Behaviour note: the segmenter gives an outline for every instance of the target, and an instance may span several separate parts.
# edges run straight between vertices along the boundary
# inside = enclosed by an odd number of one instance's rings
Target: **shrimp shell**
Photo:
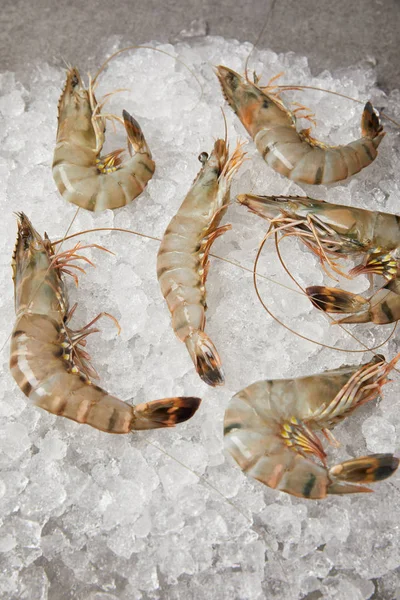
[[[60,273],[65,269],[65,259],[58,265],[48,236],[43,239],[35,230],[27,217],[22,212],[19,216],[17,241],[12,261],[15,295],[16,322],[12,333],[10,365],[11,372],[20,389],[36,405],[51,413],[88,425],[105,432],[123,434],[134,430],[170,427],[191,417],[200,405],[200,399],[192,397],[178,397],[163,399],[131,406],[91,382],[91,369],[88,362],[89,357],[80,347],[80,343],[92,330],[85,328],[79,331],[73,331],[68,327],[69,315],[68,301]]]
[[[118,149],[101,158],[100,154],[104,143],[105,119],[102,115],[91,85],[88,90],[83,86],[79,71],[74,67],[67,71],[66,83],[58,104],[58,120],[57,141],[53,159],[53,176],[60,193],[67,201],[91,211],[99,211],[119,208],[128,204],[142,192],[154,174],[155,164],[139,124],[130,114],[123,110],[123,120],[127,135],[130,157],[122,163],[121,155],[124,149]],[[135,152],[132,157],[132,147]]]
[[[377,356],[371,361],[361,366],[347,366],[315,375],[293,379],[259,381],[243,389],[232,398],[226,410],[224,422],[225,447],[244,471],[267,486],[299,497],[315,499],[324,498],[329,494],[341,494],[373,491],[357,484],[375,481],[387,478],[398,468],[399,460],[390,454],[373,455],[346,461],[329,469],[326,465],[326,454],[316,433],[321,430],[329,441],[337,443],[330,431],[333,426],[345,418],[359,406],[377,398],[387,380],[387,375],[394,367],[400,356],[387,364],[382,356]],[[320,464],[314,461],[312,457],[318,458]]]
[[[249,81],[234,71],[224,66],[217,66],[216,71],[225,98],[253,139],[264,160],[276,171],[294,181],[312,184],[326,184],[343,180],[357,173],[373,162],[377,155],[377,149],[384,136],[379,118],[371,103],[367,102],[364,109],[361,122],[362,137],[348,144],[334,147],[322,143],[311,137],[308,130],[297,132],[295,115],[287,109],[280,99]]]
[[[230,158],[227,143],[220,139],[215,142],[214,149],[209,158],[205,152],[199,158],[203,165],[190,190],[178,211],[169,224],[165,232],[159,249],[157,263],[157,274],[163,296],[166,300],[172,316],[172,327],[178,338],[185,343],[197,371],[204,382],[212,386],[223,385],[224,379],[220,358],[214,345],[204,330],[206,321],[206,294],[205,283],[209,267],[208,258],[211,246],[215,239],[229,229],[230,225],[218,226],[228,205],[231,179],[245,158],[239,143]]]

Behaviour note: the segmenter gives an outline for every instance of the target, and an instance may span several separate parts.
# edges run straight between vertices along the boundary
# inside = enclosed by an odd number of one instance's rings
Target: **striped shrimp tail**
[[[201,399],[196,397],[173,397],[140,404],[134,407],[134,414],[135,418],[133,421],[132,429],[136,430],[153,429],[167,427],[172,427],[179,423],[186,421],[192,417],[200,405]]]
[[[374,147],[377,148],[385,135],[378,113],[375,110],[370,102],[367,102],[364,109],[361,121],[362,136],[369,138],[373,141]]]
[[[129,142],[135,151],[136,152],[147,153],[151,159],[151,153],[143,134],[142,130],[139,124],[127,111],[123,110],[123,115],[124,123]]]
[[[334,477],[334,482],[329,486],[328,490],[330,494],[340,493],[371,492],[369,488],[355,484],[371,483],[389,478],[397,469],[399,465],[399,460],[391,454],[373,454],[343,462],[332,467],[329,472],[330,477]]]
[[[214,387],[224,384],[224,375],[219,355],[214,345],[208,336],[202,331],[197,331],[186,339],[186,345],[194,364],[197,372],[203,381],[209,385]]]
[[[332,288],[324,286],[311,286],[306,289],[307,295],[316,308],[325,312],[332,313],[344,313],[342,314],[363,312],[367,309],[369,302],[361,296],[353,293],[336,288]]]

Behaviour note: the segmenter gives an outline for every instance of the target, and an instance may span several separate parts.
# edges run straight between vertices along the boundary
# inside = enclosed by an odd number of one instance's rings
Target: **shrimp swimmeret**
[[[101,113],[101,105],[97,103],[91,82],[88,90],[84,86],[77,68],[70,68],[67,72],[66,82],[58,106],[58,120],[57,141],[53,159],[53,176],[60,193],[66,200],[88,210],[95,211],[118,208],[127,205],[142,192],[155,172],[155,163],[138,122],[127,112],[123,110],[123,119],[128,139],[128,148],[131,156],[123,162],[121,156],[125,149],[117,149],[104,156],[100,156],[104,142],[105,120]]]
[[[72,250],[55,255],[47,235],[43,238],[38,234],[26,216],[22,212],[19,216],[17,240],[12,262],[14,283],[16,320],[12,335],[10,366],[12,375],[25,395],[41,408],[53,413],[110,433],[126,433],[135,430],[169,427],[188,419],[194,414],[200,403],[200,399],[193,397],[176,397],[157,400],[132,406],[109,394],[90,380],[96,373],[89,363],[89,357],[80,347],[85,345],[87,335],[95,331],[91,326],[95,321],[78,331],[71,330],[68,325],[74,309],[69,310],[67,297],[61,275],[62,271],[69,273],[71,261],[80,258],[75,252],[79,245]]]
[[[217,73],[225,99],[237,115],[252,138],[267,164],[276,171],[292,180],[312,184],[325,184],[343,180],[355,174],[373,162],[377,155],[377,149],[385,134],[382,130],[379,118],[369,101],[365,106],[361,122],[362,137],[346,145],[328,146],[311,137],[309,130],[297,131],[295,115],[289,110],[277,96],[267,92],[267,88],[262,88],[225,66],[217,66]]]
[[[242,390],[233,397],[226,410],[224,422],[225,447],[245,472],[270,487],[300,497],[315,499],[325,498],[327,494],[341,494],[373,491],[358,484],[367,483],[385,479],[394,473],[400,461],[391,454],[376,454],[345,461],[330,468],[326,467],[326,454],[315,432],[321,431],[332,444],[338,444],[330,431],[332,427],[345,418],[358,407],[378,397],[389,373],[400,358],[400,354],[387,364],[382,356],[378,355],[368,363],[360,366],[347,366],[315,375],[293,379],[269,380],[256,382]],[[312,457],[318,458],[320,464],[315,462]]]
[[[215,239],[229,229],[230,225],[218,226],[228,205],[231,179],[244,160],[243,146],[239,143],[230,158],[227,143],[221,139],[215,142],[213,151],[209,157],[205,152],[198,156],[203,165],[183,203],[165,231],[158,254],[157,265],[157,273],[162,292],[171,313],[173,329],[179,339],[185,343],[196,369],[203,381],[212,386],[222,385],[224,381],[220,358],[211,340],[204,331],[206,319],[206,294],[205,283],[208,271],[208,257],[211,246]]]

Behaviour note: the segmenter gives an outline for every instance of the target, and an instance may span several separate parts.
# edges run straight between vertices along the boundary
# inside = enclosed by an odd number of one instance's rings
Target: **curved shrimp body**
[[[372,491],[358,484],[376,481],[390,476],[397,469],[399,461],[391,454],[372,455],[344,462],[330,468],[326,466],[326,456],[317,432],[322,431],[331,442],[335,441],[330,429],[359,406],[378,397],[387,375],[399,359],[399,355],[390,363],[385,363],[383,356],[377,356],[370,362],[359,367],[348,366],[316,375],[294,379],[271,380],[261,381],[248,386],[233,397],[226,410],[224,424],[225,446],[244,471],[268,486],[300,497],[316,499],[323,498],[328,494],[340,494]],[[312,458],[317,458],[321,464],[316,463]]]
[[[162,293],[167,302],[172,318],[172,327],[178,338],[185,343],[198,373],[203,380],[211,386],[222,385],[224,381],[220,358],[212,342],[205,332],[206,292],[205,285],[208,269],[208,255],[213,241],[228,229],[230,225],[218,227],[229,201],[230,182],[234,174],[243,162],[244,156],[239,143],[233,154],[229,157],[227,144],[221,139],[215,142],[214,149],[210,156],[204,153],[199,157],[203,165],[182,205],[167,227],[159,249],[157,263],[157,273]]]
[[[272,222],[274,226],[289,235],[295,235],[305,243],[321,260],[325,261],[328,255],[346,258],[361,254],[365,255],[363,263],[350,271],[352,276],[364,273],[378,274],[390,279],[397,274],[397,261],[394,254],[400,247],[400,219],[398,215],[337,204],[305,197],[279,196],[261,196],[244,194],[237,197],[239,203],[248,207],[250,211]]]
[[[366,323],[371,322],[377,324],[386,324],[395,322],[400,319],[400,279],[396,277],[387,282],[385,286],[376,291],[368,300],[359,295],[336,288],[332,288],[324,286],[311,286],[306,289],[307,294],[314,306],[325,312],[332,313],[349,314],[335,323]]]
[[[105,120],[102,116],[91,86],[86,89],[76,68],[70,68],[67,73],[66,83],[59,101],[57,140],[53,161],[53,175],[60,194],[68,201],[88,210],[95,211],[118,208],[128,204],[142,192],[154,173],[155,165],[139,124],[124,110],[123,119],[128,139],[128,148],[131,155],[128,159],[122,162],[121,156],[123,149],[116,150],[101,158],[100,154],[104,143]],[[132,157],[132,147],[135,153]]]
[[[20,214],[17,240],[12,262],[15,294],[16,323],[12,334],[10,366],[12,375],[23,392],[38,406],[50,412],[110,433],[126,433],[136,429],[147,429],[172,426],[191,417],[199,406],[200,398],[172,398],[131,406],[111,395],[91,381],[88,357],[79,347],[79,343],[92,330],[73,331],[67,327],[69,316],[68,302],[63,287],[59,268],[48,237],[42,239],[24,214]]]
[[[223,66],[217,66],[217,73],[225,98],[251,136],[267,164],[276,171],[292,180],[312,184],[326,184],[343,180],[355,174],[373,162],[377,155],[377,149],[384,135],[378,116],[369,102],[365,105],[361,123],[362,137],[346,145],[332,147],[319,142],[310,136],[308,130],[297,132],[295,115],[287,109],[278,97],[267,93],[234,71]]]

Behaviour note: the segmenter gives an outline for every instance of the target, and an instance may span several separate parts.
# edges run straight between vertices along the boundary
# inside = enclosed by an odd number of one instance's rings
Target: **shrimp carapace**
[[[250,211],[269,221],[276,230],[280,230],[283,234],[298,237],[320,260],[322,264],[327,263],[335,269],[334,259],[362,257],[362,262],[349,272],[350,278],[362,274],[372,274],[381,275],[390,280],[397,274],[397,254],[400,248],[400,219],[398,215],[332,203],[307,197],[283,196],[260,196],[249,194],[244,194],[237,197],[239,203],[248,207]]]
[[[330,430],[358,407],[378,397],[389,373],[400,358],[399,354],[388,364],[382,355],[377,355],[370,362],[360,366],[347,366],[315,375],[293,379],[259,381],[243,389],[232,398],[225,413],[224,425],[225,447],[244,471],[267,486],[300,497],[316,499],[323,498],[330,494],[341,494],[373,491],[359,484],[369,483],[389,477],[398,468],[399,460],[391,454],[376,454],[346,461],[330,468],[326,466],[326,453],[316,432],[322,432],[331,443],[338,445]]]
[[[295,114],[286,108],[281,99],[230,69],[224,66],[217,66],[216,71],[225,98],[253,139],[259,151],[268,165],[276,171],[292,180],[312,184],[326,184],[343,180],[355,174],[373,162],[377,155],[377,149],[384,136],[378,115],[369,102],[365,105],[361,123],[362,133],[361,138],[346,145],[330,146],[320,142],[310,136],[309,130],[297,131]]]
[[[58,125],[56,145],[53,160],[53,175],[60,194],[68,201],[88,210],[95,211],[119,208],[128,204],[142,192],[153,175],[155,169],[155,165],[142,131],[138,123],[127,111],[123,111],[123,119],[110,116],[103,117],[101,113],[102,105],[96,101],[92,84],[86,90],[77,68],[72,68],[67,71],[66,83],[58,104]],[[129,156],[126,160],[121,159],[125,149],[117,149],[101,157],[101,152],[105,139],[105,128],[106,118],[114,118],[123,122],[127,136]]]
[[[72,330],[68,325],[74,309],[69,310],[68,301],[61,274],[70,270],[67,253],[63,253],[62,260],[58,261],[47,235],[43,239],[35,230],[26,216],[21,213],[18,217],[18,234],[12,262],[15,296],[16,322],[12,333],[10,366],[12,375],[24,394],[38,406],[50,412],[110,433],[127,433],[134,430],[170,427],[187,420],[195,413],[201,401],[195,397],[176,397],[163,399],[132,406],[108,393],[92,382],[95,373],[89,362],[90,358],[83,348],[87,336],[97,330],[91,328],[92,323],[78,331]],[[75,259],[72,252],[70,260]]]
[[[165,231],[158,254],[157,265],[157,274],[163,296],[166,300],[172,316],[172,327],[178,338],[185,343],[197,371],[204,382],[212,386],[221,385],[225,382],[220,358],[213,343],[204,331],[206,320],[206,293],[205,284],[209,266],[208,255],[215,239],[229,229],[230,225],[219,226],[228,204],[231,179],[244,160],[242,144],[238,144],[231,157],[226,142],[220,139],[215,142],[214,149],[209,157],[205,152],[198,157],[203,165],[183,203]]]

